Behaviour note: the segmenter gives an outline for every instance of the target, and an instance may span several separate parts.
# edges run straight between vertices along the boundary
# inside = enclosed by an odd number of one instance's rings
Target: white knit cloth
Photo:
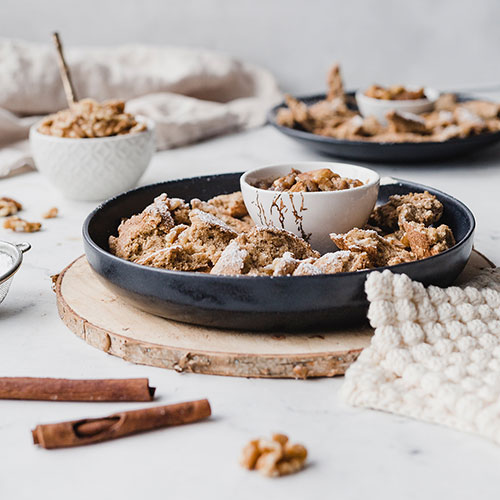
[[[386,411],[444,425],[464,431],[475,433],[500,443],[500,268],[484,271],[464,288],[454,287],[443,289],[433,286],[426,288],[420,283],[414,282],[406,275],[394,274],[388,271],[370,273],[366,283],[366,291],[370,304],[368,317],[375,330],[370,346],[363,351],[356,362],[348,369],[341,394],[349,404]]]

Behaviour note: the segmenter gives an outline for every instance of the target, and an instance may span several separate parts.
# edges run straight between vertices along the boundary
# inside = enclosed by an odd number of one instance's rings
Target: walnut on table
[[[259,439],[250,441],[243,449],[240,458],[240,465],[249,470],[256,470],[269,477],[277,477],[297,472],[304,468],[307,457],[307,450],[302,444],[292,444],[286,435],[282,434],[273,434],[271,439]]]
[[[42,225],[38,222],[29,222],[16,216],[11,216],[6,219],[3,225],[4,228],[12,230],[16,232],[26,232],[28,233],[40,231]]]
[[[22,204],[11,198],[5,197],[0,197],[0,216],[3,217],[7,216],[14,215],[19,211],[22,210]]]
[[[49,219],[57,217],[59,212],[57,207],[52,207],[44,213],[43,212],[42,216],[44,219]]]

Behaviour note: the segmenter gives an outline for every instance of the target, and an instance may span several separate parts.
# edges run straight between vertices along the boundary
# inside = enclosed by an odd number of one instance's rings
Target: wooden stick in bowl
[[[61,77],[66,97],[69,107],[70,107],[77,102],[76,94],[72,82],[70,72],[65,60],[61,41],[57,32],[53,32],[53,40],[57,50],[59,67]]]

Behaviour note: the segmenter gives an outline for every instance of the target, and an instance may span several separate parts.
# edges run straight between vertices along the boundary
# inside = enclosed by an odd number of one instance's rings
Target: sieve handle
[[[31,245],[29,243],[25,242],[16,244],[15,245],[22,253],[24,253],[31,249]]]

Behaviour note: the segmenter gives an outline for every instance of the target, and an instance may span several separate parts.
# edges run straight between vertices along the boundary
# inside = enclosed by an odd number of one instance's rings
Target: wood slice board
[[[65,268],[57,278],[55,289],[59,314],[71,331],[96,348],[134,363],[154,366],[184,372],[246,377],[303,378],[341,375],[369,343],[373,330],[368,326],[354,329],[316,331],[312,333],[292,333],[286,332],[260,333],[213,329],[167,320],[136,309],[125,303],[104,286],[82,256]],[[492,266],[491,262],[476,251],[459,279],[465,280],[473,276],[479,269]]]

